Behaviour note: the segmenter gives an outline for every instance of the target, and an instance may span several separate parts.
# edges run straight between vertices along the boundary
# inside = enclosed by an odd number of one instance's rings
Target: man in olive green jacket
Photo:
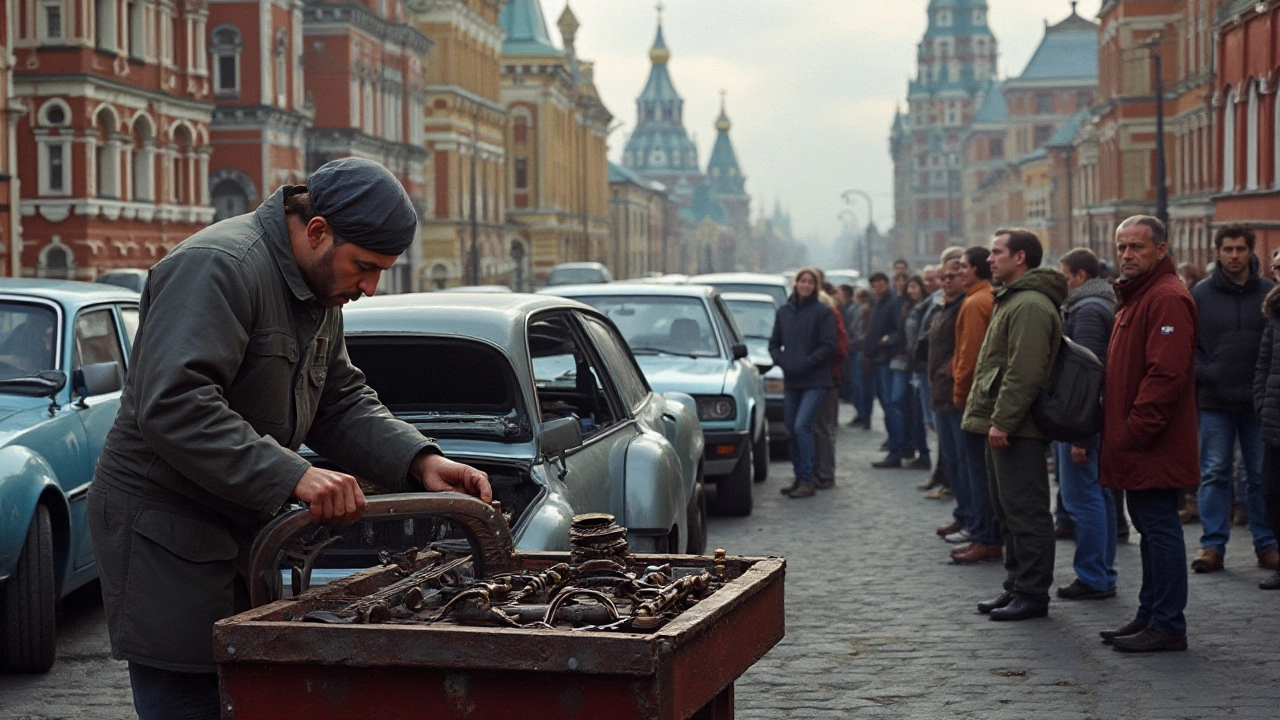
[[[140,719],[218,717],[217,675],[212,656],[212,626],[216,621],[248,608],[246,582],[250,549],[258,530],[291,499],[307,502],[316,523],[351,523],[360,518],[365,500],[354,476],[314,467],[296,453],[302,443],[366,480],[396,490],[460,490],[491,501],[492,492],[484,472],[443,458],[435,442],[392,417],[347,358],[340,306],[375,291],[380,276],[411,243],[418,223],[412,204],[393,174],[377,163],[348,157],[322,166],[305,186],[283,186],[254,212],[214,224],[182,242],[151,269],[141,300],[140,319],[116,422],[107,436],[86,506],[99,569],[113,657],[128,661],[135,705]]]
[[[1046,616],[1053,574],[1055,541],[1046,457],[1047,439],[1033,421],[1028,411],[1047,383],[1063,335],[1058,308],[1068,293],[1064,276],[1056,270],[1039,268],[1044,250],[1037,236],[1028,230],[999,230],[993,239],[989,261],[994,278],[1004,286],[995,293],[995,308],[981,348],[962,424],[963,430],[988,436],[987,465],[993,504],[1004,532],[1006,579],[1001,596],[978,605],[980,612],[989,613],[992,620],[1017,620]]]

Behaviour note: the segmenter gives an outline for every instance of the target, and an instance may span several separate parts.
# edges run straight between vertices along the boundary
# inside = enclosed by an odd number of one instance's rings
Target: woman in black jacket
[[[799,271],[795,278],[795,289],[787,303],[778,309],[769,348],[773,361],[784,373],[785,420],[791,457],[795,475],[793,483],[781,491],[792,498],[812,497],[815,493],[813,472],[814,454],[813,421],[829,389],[835,386],[830,364],[838,341],[834,312],[818,298],[819,273],[811,267]]]
[[[1273,532],[1280,538],[1280,284],[1266,294],[1263,304],[1263,311],[1266,321],[1260,345],[1253,386],[1253,405],[1260,418],[1261,434],[1264,450],[1262,468],[1262,479],[1266,505],[1266,519]],[[1280,589],[1280,569],[1259,585],[1262,589],[1273,590]]]

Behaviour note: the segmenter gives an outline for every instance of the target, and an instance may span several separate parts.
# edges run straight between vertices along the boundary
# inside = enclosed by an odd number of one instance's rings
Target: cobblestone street
[[[1275,608],[1280,596],[1255,588],[1267,574],[1256,567],[1246,528],[1235,528],[1225,572],[1190,578],[1189,652],[1146,656],[1122,655],[1099,643],[1096,631],[1124,623],[1133,617],[1140,575],[1137,536],[1118,549],[1119,593],[1115,599],[1073,603],[1054,599],[1048,619],[1002,624],[975,613],[974,604],[998,593],[1003,570],[996,564],[963,567],[947,564],[947,547],[932,530],[949,519],[950,506],[924,499],[914,487],[925,479],[923,471],[870,471],[883,434],[842,428],[838,487],[813,500],[786,500],[776,492],[791,470],[787,463],[774,463],[770,483],[757,486],[755,512],[748,519],[713,519],[710,545],[745,555],[777,554],[787,557],[788,636],[736,685],[738,718],[854,718],[1095,719],[1274,718],[1280,702],[1280,660],[1274,652],[1280,625]],[[108,658],[101,605],[90,595],[70,602],[61,632],[59,662],[47,676],[0,676],[0,718],[132,718],[125,667]],[[1058,541],[1058,584],[1071,582],[1071,542]],[[1195,548],[1201,526],[1186,526],[1188,548]]]

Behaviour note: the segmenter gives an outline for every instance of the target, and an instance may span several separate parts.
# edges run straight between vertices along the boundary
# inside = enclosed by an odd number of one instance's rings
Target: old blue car
[[[747,293],[725,292],[722,297],[743,336],[753,362],[760,366],[767,366],[773,363],[768,347],[776,317],[777,307],[773,297],[760,293]],[[787,456],[788,435],[785,424],[785,385],[782,369],[776,366],[769,369],[763,377],[767,422],[772,457],[779,458]]]
[[[769,447],[763,390],[758,368],[750,361],[748,348],[716,289],[702,285],[613,284],[551,288],[541,291],[579,300],[600,310],[616,324],[630,346],[650,384],[662,391],[687,392],[695,398],[705,442],[705,471],[708,483],[716,486],[711,509],[719,514],[744,517],[752,511],[752,481],[762,482],[768,477]]]
[[[58,599],[98,577],[85,519],[85,498],[104,439],[116,416],[130,345],[138,324],[138,294],[114,285],[57,281],[0,279],[0,651],[0,666],[12,671],[45,671],[55,660],[55,612]]]
[[[343,310],[349,357],[392,413],[437,440],[447,456],[486,471],[520,550],[568,550],[568,529],[574,514],[608,512],[628,529],[627,540],[635,552],[703,552],[706,539],[706,501],[702,484],[703,444],[693,399],[681,393],[654,394],[612,322],[591,307],[561,298],[513,293],[425,293],[373,297]],[[370,547],[421,547],[448,534],[423,525],[407,531],[357,527],[337,546],[359,556],[348,568],[368,564]]]

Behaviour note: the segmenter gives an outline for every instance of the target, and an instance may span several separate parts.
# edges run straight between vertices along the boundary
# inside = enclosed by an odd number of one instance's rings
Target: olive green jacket
[[[984,434],[993,426],[1014,436],[1041,439],[1046,438],[1029,416],[1029,410],[1039,394],[1047,386],[1062,337],[1062,324],[1058,309],[1068,293],[1065,278],[1058,270],[1036,267],[1014,282],[996,291],[994,311],[982,344],[962,422],[963,430]]]
[[[303,444],[366,480],[400,491],[422,488],[408,477],[413,457],[436,446],[410,425],[394,419],[348,359],[340,308],[322,308],[304,279],[292,252],[283,207],[286,194],[306,189],[285,186],[253,212],[212,225],[182,242],[152,268],[141,299],[140,319],[117,419],[106,439],[89,497],[88,516],[100,573],[114,657],[174,671],[212,671],[212,623],[246,608],[244,590],[251,543],[260,527],[286,504],[309,463],[295,452]]]

